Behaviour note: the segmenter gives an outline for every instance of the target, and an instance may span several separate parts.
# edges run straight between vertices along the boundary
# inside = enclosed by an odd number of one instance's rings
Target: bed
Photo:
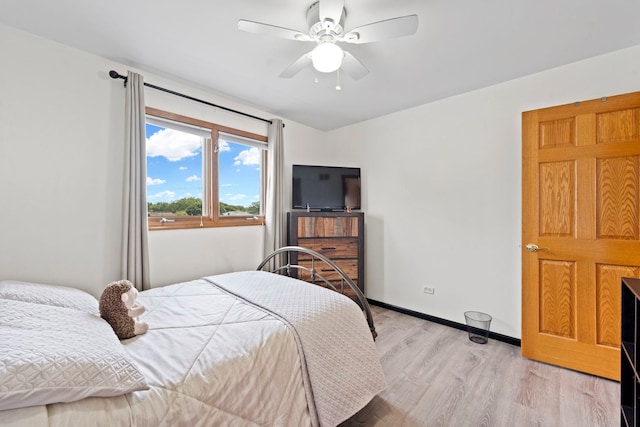
[[[211,276],[140,292],[138,302],[147,308],[141,319],[150,325],[146,334],[119,342],[108,323],[99,317],[97,299],[83,291],[66,287],[11,281],[0,281],[0,425],[7,426],[230,426],[335,426],[353,415],[387,386],[374,343],[375,330],[365,296],[355,302],[338,292],[340,286],[328,285],[328,289],[288,277],[295,268],[287,262],[291,251],[306,249],[286,247],[267,257],[256,271],[244,271]],[[354,286],[345,275],[346,286]]]

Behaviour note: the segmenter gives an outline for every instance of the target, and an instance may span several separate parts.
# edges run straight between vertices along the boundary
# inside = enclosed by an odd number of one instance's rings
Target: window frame
[[[220,133],[224,133],[267,143],[267,136],[261,135],[166,111],[151,107],[145,107],[145,114],[151,116],[211,130],[211,138],[206,140],[204,144],[209,144],[208,148],[203,150],[203,156],[209,156],[204,163],[209,167],[203,167],[203,212],[206,204],[208,214],[196,217],[171,217],[171,221],[161,222],[161,218],[147,216],[148,231],[162,230],[242,226],[264,225],[264,211],[257,215],[233,215],[227,216],[219,214],[219,195],[218,152],[214,148]],[[261,209],[264,209],[264,204],[266,200],[267,162],[268,150],[263,148],[261,163],[261,181],[260,185],[261,195]],[[209,197],[205,197],[206,191]]]

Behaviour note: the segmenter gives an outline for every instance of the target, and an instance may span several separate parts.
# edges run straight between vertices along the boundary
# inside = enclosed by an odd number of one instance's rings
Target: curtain
[[[146,188],[145,116],[144,87],[143,76],[129,71],[126,82],[125,109],[125,155],[123,193],[123,224],[121,270],[121,277],[132,282],[138,290],[150,289],[148,243]]]
[[[286,245],[286,220],[285,205],[284,160],[283,129],[282,120],[278,119],[271,119],[272,123],[269,127],[268,136],[268,171],[265,212],[264,255],[265,257],[276,249]]]

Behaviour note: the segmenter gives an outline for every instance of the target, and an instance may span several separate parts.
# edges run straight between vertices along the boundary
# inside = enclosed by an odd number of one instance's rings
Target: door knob
[[[537,252],[543,250],[549,250],[549,248],[540,247],[537,245],[533,243],[530,243],[526,245],[526,249],[530,252]]]

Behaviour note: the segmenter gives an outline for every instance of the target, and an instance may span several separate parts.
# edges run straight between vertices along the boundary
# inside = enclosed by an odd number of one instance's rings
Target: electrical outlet
[[[423,288],[423,292],[427,294],[434,294],[435,290],[433,287],[426,286]]]

